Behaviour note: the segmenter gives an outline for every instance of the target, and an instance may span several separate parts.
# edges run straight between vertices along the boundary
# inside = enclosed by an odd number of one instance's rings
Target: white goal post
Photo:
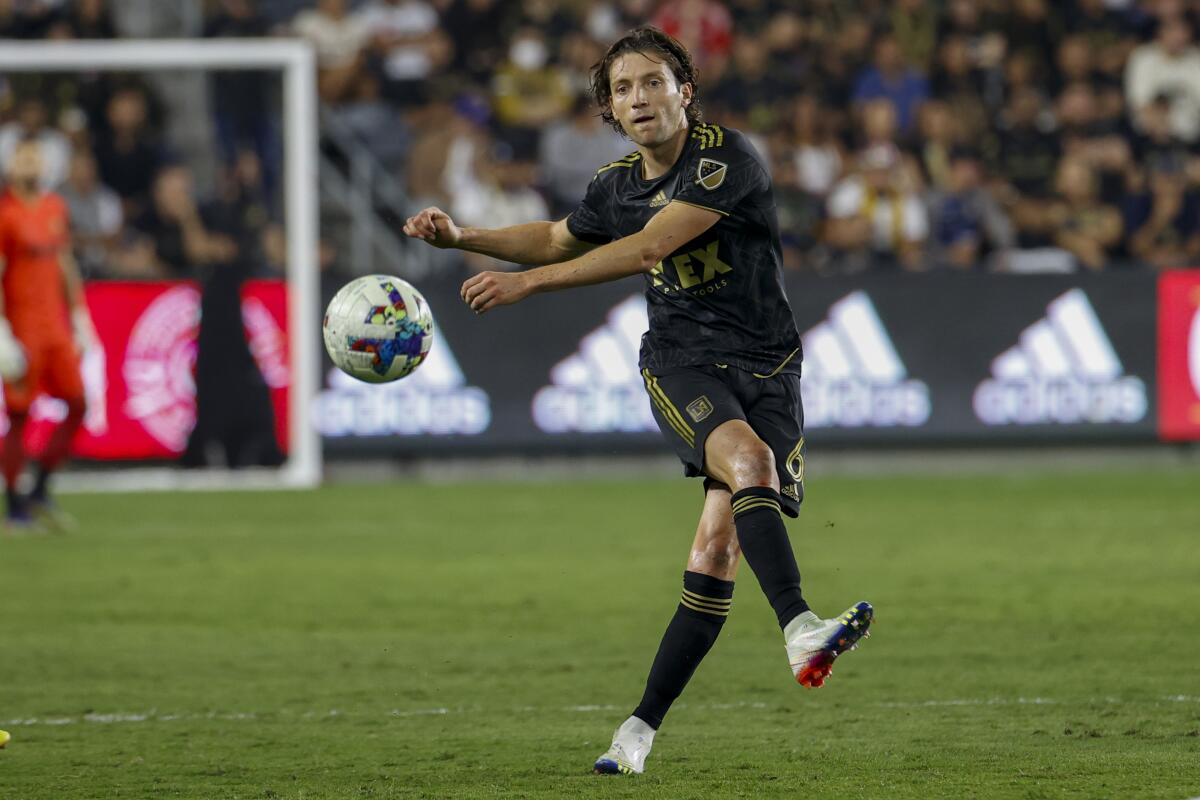
[[[64,475],[64,488],[131,490],[172,489],[297,488],[316,486],[322,477],[321,440],[310,418],[311,404],[320,388],[316,329],[319,313],[317,254],[318,242],[317,103],[314,53],[309,43],[298,40],[266,39],[154,40],[4,42],[0,49],[0,72],[201,70],[236,69],[281,70],[283,79],[283,94],[284,198],[290,371],[289,412],[289,451],[286,463],[279,469],[181,471],[173,469],[130,468]]]

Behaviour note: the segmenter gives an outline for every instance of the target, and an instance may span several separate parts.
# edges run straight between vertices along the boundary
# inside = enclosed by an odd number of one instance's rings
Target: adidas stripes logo
[[[731,608],[732,598],[725,599],[708,597],[684,589],[680,601],[683,606],[692,610],[717,616],[727,616]]]

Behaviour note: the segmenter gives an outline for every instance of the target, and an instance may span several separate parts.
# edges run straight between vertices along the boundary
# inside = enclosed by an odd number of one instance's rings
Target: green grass
[[[875,635],[817,692],[792,684],[775,622],[748,570],[743,570],[726,632],[658,736],[647,774],[633,779],[592,777],[589,765],[636,702],[662,628],[673,610],[700,495],[692,482],[334,487],[311,493],[68,497],[87,530],[68,537],[0,540],[0,722],[15,738],[0,755],[0,799],[81,798],[794,798],[1189,798],[1200,791],[1200,472],[1164,471],[1123,474],[826,480],[812,482],[803,518],[791,527],[809,599],[827,616],[864,597],[877,604]]]

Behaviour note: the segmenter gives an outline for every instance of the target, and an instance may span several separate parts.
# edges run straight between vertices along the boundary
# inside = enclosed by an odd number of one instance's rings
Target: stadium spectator
[[[949,171],[946,191],[932,191],[929,199],[931,224],[931,260],[936,265],[966,271],[980,269],[990,255],[1002,269],[1002,260],[1015,243],[1015,233],[1011,223],[997,201],[984,187],[982,162],[978,154],[968,148],[954,149],[949,161]]]
[[[1194,189],[1189,189],[1183,161],[1165,157],[1154,161],[1149,170],[1146,190],[1129,198],[1130,207],[1125,217],[1130,234],[1130,249],[1132,255],[1156,268],[1187,267],[1200,262],[1200,198]]]
[[[757,36],[740,34],[734,37],[731,60],[721,79],[705,96],[704,101],[718,104],[728,113],[736,114],[746,120],[750,128],[756,131],[770,131],[775,125],[783,105],[778,100],[794,93],[795,87],[783,72],[772,68],[767,50]]]
[[[1077,82],[1068,86],[1057,101],[1057,114],[1059,122],[1059,140],[1066,155],[1081,159],[1100,173],[1102,181],[1102,194],[1106,197],[1115,197],[1119,192],[1119,179],[1129,161],[1130,153],[1127,139],[1122,133],[1121,120],[1102,117],[1096,94],[1087,83]]]
[[[928,185],[937,190],[946,188],[949,184],[951,155],[956,145],[964,140],[947,104],[939,100],[933,100],[923,105],[919,117],[919,146],[917,152],[917,159]]]
[[[725,5],[715,0],[665,0],[653,16],[652,24],[679,40],[690,52],[697,66],[701,68],[709,67],[725,58],[729,53],[732,44],[734,25],[733,17]]]
[[[361,80],[365,62],[364,49],[369,35],[362,19],[349,13],[349,0],[317,0],[315,8],[303,10],[296,15],[291,25],[293,32],[312,43],[316,52],[318,65],[318,88],[322,99],[328,103],[339,103],[353,93],[356,83]]]
[[[73,38],[82,39],[116,39],[117,33],[111,17],[111,13],[106,0],[75,0],[66,13],[64,20]]]
[[[243,148],[252,148],[261,160],[265,184],[271,193],[277,188],[282,161],[280,138],[271,109],[271,77],[261,70],[215,71],[211,81],[211,98],[217,138],[223,165],[232,165]],[[219,10],[207,22],[204,32],[205,37],[260,38],[270,34],[270,21],[257,10],[252,0],[220,0]]]
[[[1122,217],[1114,207],[1102,203],[1099,197],[1099,182],[1095,173],[1082,158],[1065,157],[1059,165],[1055,182],[1058,197],[1045,208],[1047,217],[1053,228],[1055,244],[1072,255],[1078,264],[1090,270],[1099,270],[1106,266],[1112,250],[1119,244],[1123,229]]]
[[[1050,193],[1055,169],[1061,150],[1058,140],[1050,131],[1040,92],[1033,88],[1022,88],[1014,93],[1003,114],[997,135],[995,154],[991,170],[995,177],[994,190],[1000,191],[1002,199],[1012,202],[1017,194],[1032,197],[1045,197]]]
[[[144,91],[138,87],[131,86],[120,89],[111,96],[106,107],[106,127],[97,133],[94,150],[102,182],[113,189],[122,198],[126,219],[135,217],[145,209],[155,176],[163,160],[163,152],[147,127],[147,100]]]
[[[1169,98],[1171,110],[1171,126],[1174,134],[1189,144],[1200,142],[1200,77],[1200,50],[1193,44],[1191,26],[1183,16],[1176,16],[1161,20],[1155,41],[1139,46],[1130,56],[1125,72],[1125,86],[1131,115],[1135,125],[1141,109],[1158,97]]]
[[[42,167],[41,188],[45,192],[57,187],[66,179],[71,153],[71,144],[64,134],[49,123],[46,105],[39,97],[27,97],[19,102],[15,120],[0,127],[0,169],[6,169],[10,159],[18,143],[27,139],[38,140]]]
[[[807,194],[816,197],[824,197],[832,188],[841,175],[844,162],[844,151],[836,135],[837,115],[822,105],[817,95],[809,93],[799,96],[794,106],[791,120],[792,134],[792,157],[795,167],[795,185]]]
[[[1058,8],[1052,8],[1048,0],[1013,0],[1011,13],[1000,23],[1007,51],[1007,72],[1014,60],[1028,64],[1028,74],[1043,76],[1052,74],[1051,56],[1054,52],[1055,44],[1063,35],[1062,20]]]
[[[899,136],[897,115],[895,106],[888,98],[879,98],[865,103],[858,108],[859,124],[859,140],[854,143],[864,147],[874,144],[894,144]]]
[[[920,269],[924,242],[928,234],[928,215],[907,174],[898,150],[890,144],[874,144],[859,154],[855,173],[843,179],[833,190],[827,204],[828,219],[825,231],[825,242],[842,255],[845,271],[860,271],[866,269]]]
[[[442,13],[442,27],[450,39],[453,49],[452,69],[477,84],[485,84],[504,57],[503,39],[496,34],[503,29],[506,15],[504,5],[498,0],[452,0]]]
[[[929,70],[936,49],[939,12],[937,5],[933,0],[896,0],[891,6],[888,21],[906,62],[922,72]]]
[[[955,120],[965,139],[977,142],[990,133],[990,119],[992,115],[985,100],[987,95],[985,83],[988,79],[982,71],[973,65],[967,39],[960,35],[952,35],[942,40],[938,50],[937,61],[931,82],[933,95],[948,105],[948,111]]]
[[[877,35],[873,46],[874,56],[873,65],[862,71],[855,82],[853,93],[853,101],[858,104],[878,98],[889,99],[895,108],[899,127],[902,132],[907,132],[915,125],[917,110],[930,96],[929,84],[925,77],[905,62],[903,53],[895,36],[888,31]]]
[[[68,206],[76,258],[84,277],[91,279],[108,277],[109,261],[117,242],[124,220],[121,202],[117,194],[100,182],[95,158],[89,151],[78,149],[72,155],[67,181],[58,191]]]
[[[537,28],[528,27],[520,30],[513,37],[506,59],[497,70],[492,83],[493,106],[496,120],[502,126],[518,129],[527,137],[536,139],[540,128],[569,112],[573,99],[571,85],[565,72],[550,62],[550,51],[543,35]]]
[[[142,236],[125,259],[125,271],[141,275],[175,278],[196,278],[200,267],[216,263],[227,263],[237,256],[236,243],[227,236],[214,232],[202,217],[196,201],[191,172],[186,166],[177,164],[162,168],[154,182],[152,204],[133,223],[134,230]]]
[[[588,98],[581,96],[575,100],[573,111],[569,118],[557,121],[548,126],[541,138],[538,161],[541,180],[548,192],[556,217],[564,216],[578,204],[579,198],[583,197],[598,165],[617,160],[633,150],[631,143],[602,122]]]
[[[403,108],[418,105],[428,101],[426,81],[450,60],[451,48],[449,40],[440,30],[437,13],[433,5],[423,0],[373,0],[355,13],[366,30],[370,44],[370,66],[382,80],[384,97]]]
[[[1080,33],[1086,37],[1089,49],[1093,55],[1096,69],[1110,77],[1119,77],[1122,69],[1136,43],[1133,29],[1121,12],[1110,7],[1110,0],[1075,0],[1067,4],[1068,12],[1063,16],[1067,33]]]
[[[384,99],[379,79],[371,73],[362,73],[355,83],[352,96],[344,102],[329,109],[330,113],[355,135],[357,143],[361,145],[379,161],[383,167],[396,177],[402,177],[404,170],[404,161],[412,145],[413,135],[409,122],[398,108]]]
[[[453,197],[449,212],[453,218],[468,226],[486,227],[498,224],[508,226],[550,218],[550,211],[544,199],[531,187],[536,171],[535,162],[525,159],[507,142],[478,139],[465,146],[465,141],[456,148],[447,164],[446,182],[453,190]],[[468,253],[467,264],[476,269],[497,269],[499,264],[494,259]]]

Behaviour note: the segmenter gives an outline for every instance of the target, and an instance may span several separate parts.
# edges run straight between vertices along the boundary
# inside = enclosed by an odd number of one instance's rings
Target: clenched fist
[[[404,234],[410,237],[421,239],[438,248],[451,248],[457,246],[462,237],[462,231],[445,212],[435,207],[428,207],[407,219],[402,229]]]

